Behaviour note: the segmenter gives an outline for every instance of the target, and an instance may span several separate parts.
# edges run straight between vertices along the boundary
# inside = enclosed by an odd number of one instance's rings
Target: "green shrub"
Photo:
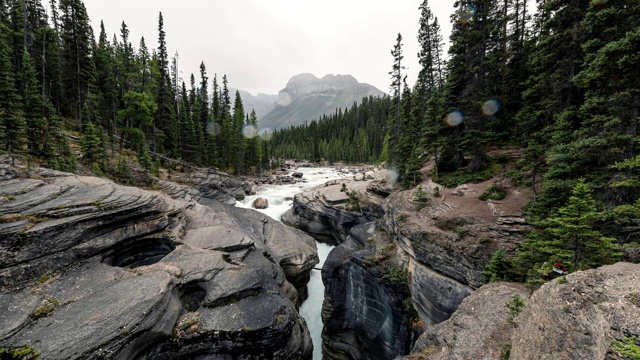
[[[512,266],[511,262],[504,254],[504,250],[499,248],[493,255],[491,259],[487,264],[484,269],[482,273],[484,282],[488,283],[500,281],[505,281],[509,279],[509,272]]]
[[[487,244],[492,243],[492,239],[487,237],[483,237],[479,239],[479,243],[482,244]]]
[[[638,336],[634,336],[630,338],[624,338],[623,341],[614,340],[614,345],[613,349],[618,355],[629,359],[636,360],[640,360],[640,346],[637,345],[638,340]]]
[[[415,196],[413,200],[416,205],[416,210],[419,211],[428,205],[430,200],[427,192],[424,191],[421,186],[418,186]]]
[[[485,201],[490,199],[493,200],[501,200],[505,198],[506,196],[506,192],[502,189],[503,188],[495,183],[494,184],[483,192],[480,196],[480,200]]]
[[[406,213],[401,212],[396,215],[396,221],[401,222],[409,218],[409,215]]]
[[[525,306],[525,299],[518,294],[515,294],[504,304],[507,309],[508,316],[506,320],[508,324],[514,325],[514,320],[521,312]]]
[[[40,354],[38,352],[26,345],[24,347],[8,348],[0,347],[0,359],[5,360],[28,360],[40,358]]]
[[[103,176],[104,174],[100,166],[97,162],[93,162],[91,167],[91,171],[94,175],[99,176]]]

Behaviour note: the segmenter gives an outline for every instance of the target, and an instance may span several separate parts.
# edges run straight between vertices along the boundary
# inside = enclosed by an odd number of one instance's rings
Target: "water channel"
[[[251,208],[252,202],[259,197],[266,198],[269,202],[269,208],[262,210],[257,210],[279,221],[282,214],[292,207],[294,195],[323,184],[331,180],[343,178],[344,174],[332,168],[300,168],[296,171],[303,173],[303,182],[285,185],[270,185],[258,190],[256,195],[248,196],[241,202],[237,202],[236,206],[247,208]],[[307,285],[308,297],[302,304],[300,308],[300,313],[307,323],[314,346],[313,360],[322,360],[321,343],[321,336],[323,325],[321,317],[321,313],[324,296],[324,288],[319,270],[314,269],[311,273],[311,278]],[[321,268],[333,246],[316,241],[320,262],[315,268]]]

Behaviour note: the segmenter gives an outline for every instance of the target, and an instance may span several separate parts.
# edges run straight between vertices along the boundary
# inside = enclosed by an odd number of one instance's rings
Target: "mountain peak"
[[[361,101],[363,97],[374,96],[384,96],[383,92],[371,85],[358,82],[352,75],[328,74],[320,78],[310,73],[302,73],[292,77],[287,83],[286,87],[279,92],[278,100],[274,109],[259,119],[259,127],[275,129],[291,126],[318,119],[324,115],[333,113],[338,108],[350,107],[355,102]]]

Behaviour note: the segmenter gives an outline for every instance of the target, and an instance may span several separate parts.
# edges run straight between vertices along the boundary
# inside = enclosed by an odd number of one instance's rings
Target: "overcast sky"
[[[418,50],[417,37],[420,12],[418,8],[423,0],[84,0],[97,37],[102,19],[110,39],[119,32],[121,22],[125,21],[130,31],[130,39],[137,50],[142,35],[150,49],[158,47],[158,13],[162,11],[167,45],[171,58],[178,50],[180,70],[187,85],[192,72],[199,78],[199,64],[204,61],[209,76],[227,74],[231,86],[254,93],[278,94],[292,75],[309,72],[319,77],[329,74],[352,74],[358,81],[371,84],[385,92],[389,91],[389,74],[393,61],[390,53],[399,31],[403,36],[403,50],[409,81],[412,85],[419,70],[416,54]],[[440,22],[447,44],[451,27],[449,16],[453,11],[453,0],[430,0],[430,6]]]

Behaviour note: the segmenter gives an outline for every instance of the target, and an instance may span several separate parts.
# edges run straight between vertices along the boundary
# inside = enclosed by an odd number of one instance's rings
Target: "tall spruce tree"
[[[22,101],[16,88],[16,84],[14,75],[11,64],[11,50],[9,44],[9,36],[11,32],[5,25],[0,23],[0,55],[0,142],[3,150],[7,150],[12,155],[23,150],[27,142],[26,134],[27,132],[27,126],[22,109]]]
[[[232,163],[235,174],[241,174],[245,172],[244,164],[245,146],[245,139],[242,132],[245,119],[244,109],[240,93],[236,90],[230,136],[231,143],[229,149],[232,155]]]
[[[384,157],[382,160],[386,160],[393,166],[397,166],[399,162],[399,147],[402,129],[401,108],[402,86],[402,73],[405,68],[402,62],[404,58],[402,51],[402,36],[399,32],[396,39],[396,43],[391,51],[393,59],[392,69],[389,73],[391,80],[390,90],[393,101],[393,106],[389,114],[389,122],[387,128],[387,136],[385,140],[385,150],[383,150]]]
[[[165,38],[164,23],[162,13],[159,13],[158,22],[158,66],[159,72],[157,80],[157,95],[156,99],[157,105],[157,109],[154,115],[154,124],[152,133],[153,143],[153,151],[161,151],[170,154],[174,153],[178,147],[178,142],[176,137],[177,129],[173,97],[171,93],[171,83],[169,71],[168,56]]]
[[[81,0],[60,0],[59,6],[60,10],[61,63],[62,83],[66,101],[62,102],[63,112],[75,119],[76,128],[80,130],[82,126],[82,120],[83,106],[89,94],[91,81],[95,78],[95,67],[92,57],[93,31],[90,25],[90,21],[84,5]]]
[[[22,51],[21,70],[18,74],[18,86],[19,94],[22,100],[22,109],[25,119],[25,133],[29,149],[32,153],[37,155],[41,154],[43,144],[45,140],[44,136],[45,132],[45,125],[42,112],[42,100],[38,83],[36,70],[33,65],[30,55],[26,48]]]
[[[612,206],[631,204],[640,196],[640,186],[610,186],[634,176],[625,169],[610,168],[612,164],[632,159],[640,152],[640,140],[638,136],[638,117],[640,113],[640,84],[636,81],[640,76],[640,72],[636,59],[640,58],[640,2],[610,2],[601,4],[591,4],[582,25],[589,40],[584,42],[582,47],[585,52],[584,65],[581,72],[574,77],[573,81],[585,94],[585,99],[578,112],[581,126],[573,132],[571,146],[575,152],[573,177],[588,176],[591,180],[590,185],[597,189],[599,199]]]
[[[500,81],[500,64],[503,53],[501,49],[501,10],[496,0],[483,0],[472,3],[458,1],[453,5],[459,8],[452,18],[454,24],[451,36],[452,45],[449,49],[450,59],[448,64],[447,93],[447,105],[451,111],[458,111],[464,120],[454,122],[456,129],[454,133],[455,140],[450,143],[447,156],[450,167],[467,166],[468,171],[474,172],[486,168],[487,162],[483,144],[496,139],[490,125],[494,114],[487,115],[481,110],[484,103],[501,94]],[[462,154],[467,154],[471,158],[466,162]]]

